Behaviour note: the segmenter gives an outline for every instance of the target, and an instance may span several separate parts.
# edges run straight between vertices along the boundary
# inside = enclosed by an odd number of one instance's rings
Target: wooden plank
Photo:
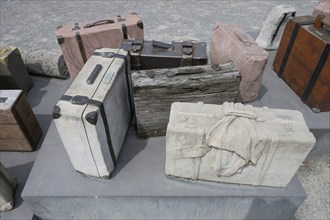
[[[226,101],[235,101],[238,91],[240,74],[232,63],[223,66],[221,70],[215,70],[209,65],[202,66],[184,67],[169,69],[158,69],[134,72],[132,75],[133,87],[133,92],[135,107],[137,132],[139,137],[143,138],[147,137],[165,135],[166,127],[168,122],[171,104],[174,102],[201,102],[213,104],[221,104]]]
[[[17,116],[15,115],[16,118],[20,118],[19,121],[23,122],[20,125],[21,128],[25,133],[26,138],[28,138],[31,144],[31,146],[35,146],[37,143],[42,134],[42,131],[40,126],[36,118],[32,109],[27,100],[26,95],[22,94],[16,104],[12,110],[17,114]]]
[[[14,138],[26,138],[24,133],[18,124],[6,125],[0,124],[0,128],[1,132],[0,133],[0,138],[2,139],[4,139],[9,138],[7,139]]]
[[[33,149],[30,144],[26,139],[21,139],[16,138],[12,139],[0,139],[0,151],[32,151]]]

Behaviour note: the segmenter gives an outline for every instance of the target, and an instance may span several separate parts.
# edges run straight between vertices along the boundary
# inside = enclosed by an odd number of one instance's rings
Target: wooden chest
[[[104,48],[120,48],[121,42],[125,39],[143,39],[144,35],[143,26],[143,22],[136,13],[131,13],[124,15],[96,21],[88,22],[82,22],[60,26],[55,33],[60,46],[72,80],[74,80],[90,56],[91,56],[95,49]]]
[[[104,48],[95,51],[86,63],[81,71],[70,87],[54,107],[53,116],[59,134],[73,166],[78,171],[89,176],[108,179],[115,167],[117,158],[119,154],[128,128],[130,123],[132,112],[132,107],[130,97],[130,82],[129,66],[126,51],[117,49],[108,49]]]
[[[135,106],[137,134],[141,138],[165,135],[169,118],[171,103],[180,101],[195,102],[202,101],[206,103],[217,104],[221,104],[226,101],[235,101],[238,94],[238,89],[240,81],[240,74],[232,62],[220,66],[216,69],[212,68],[211,65],[207,65],[183,67],[168,69],[162,69],[144,70],[133,72],[132,76],[133,92]]]
[[[286,187],[308,154],[312,149],[316,141],[313,135],[308,128],[301,112],[293,110],[271,109],[265,107],[259,108],[239,103],[230,103],[226,102],[220,105],[205,104],[201,103],[173,103],[166,135],[166,155],[165,174],[189,179],[252,185],[259,186]]]
[[[19,89],[23,90],[27,93],[33,86],[33,82],[23,61],[19,50],[15,47],[4,47],[0,49],[0,89]]]
[[[296,17],[287,23],[286,27],[273,64],[274,70],[305,103],[315,112],[330,111],[330,59],[329,54],[330,34],[329,30],[317,28],[313,25],[315,18],[311,16],[304,16],[300,17]]]
[[[127,40],[122,42],[122,48],[129,52],[131,61],[130,60],[132,70],[145,70],[150,69],[171,68],[185,66],[205,65],[207,61],[206,43],[204,42],[193,43],[192,41],[187,41],[179,42],[173,41],[171,44],[158,41],[131,40]]]
[[[42,131],[36,118],[22,90],[0,90],[0,151],[33,151],[42,133]]]

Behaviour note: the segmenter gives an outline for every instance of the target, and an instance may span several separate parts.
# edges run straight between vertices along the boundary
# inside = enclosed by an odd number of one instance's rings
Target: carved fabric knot
[[[250,162],[256,164],[264,148],[267,138],[260,133],[257,135],[255,127],[257,123],[253,107],[249,105],[245,106],[239,103],[228,103],[226,102],[223,104],[224,108],[224,112],[225,116],[210,129],[206,137],[206,145],[215,149],[216,149],[214,160],[211,165],[217,176],[231,176],[236,173]]]

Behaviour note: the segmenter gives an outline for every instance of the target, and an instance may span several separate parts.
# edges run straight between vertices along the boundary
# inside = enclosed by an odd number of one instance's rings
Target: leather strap
[[[278,73],[277,73],[279,77],[282,77],[284,70],[286,66],[287,62],[296,38],[300,27],[302,25],[306,25],[313,24],[313,22],[311,21],[302,21],[300,22],[296,22],[296,23],[293,30],[291,37],[288,44],[287,49],[284,56],[279,70]]]
[[[304,101],[307,101],[317,81],[324,66],[328,58],[330,50],[330,45],[328,44],[327,44],[320,57],[317,65],[307,86],[302,97],[303,102]]]
[[[123,24],[125,23],[121,24],[123,34],[123,38],[126,39],[128,39],[127,32],[127,28],[125,24]]]
[[[107,119],[103,103],[99,101],[91,99],[90,99],[86,96],[73,96],[63,95],[59,100],[71,102],[72,104],[79,105],[83,105],[87,104],[95,106],[99,108],[100,110],[101,116],[103,121],[106,134],[107,141],[113,164],[115,166],[117,162],[110,135],[110,130]]]
[[[79,47],[80,52],[82,57],[83,63],[86,63],[87,59],[86,53],[83,45],[81,37],[79,32],[75,32],[75,36]]]

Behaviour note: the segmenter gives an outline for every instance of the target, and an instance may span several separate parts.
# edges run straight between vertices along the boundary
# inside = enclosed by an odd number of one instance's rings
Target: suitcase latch
[[[182,53],[181,66],[191,66],[193,61],[193,43],[190,41],[183,41],[182,46]]]
[[[75,23],[73,28],[72,29],[72,30],[76,30],[80,29],[79,24],[77,23]]]
[[[122,22],[126,20],[127,19],[122,18],[121,15],[117,15],[118,20],[116,21],[121,22]]]
[[[182,49],[183,53],[187,55],[191,55],[193,52],[193,45],[191,41],[183,41],[182,45]]]
[[[141,50],[142,49],[143,41],[144,40],[135,40],[132,42],[131,49],[129,49],[133,52],[135,52],[135,53]]]

